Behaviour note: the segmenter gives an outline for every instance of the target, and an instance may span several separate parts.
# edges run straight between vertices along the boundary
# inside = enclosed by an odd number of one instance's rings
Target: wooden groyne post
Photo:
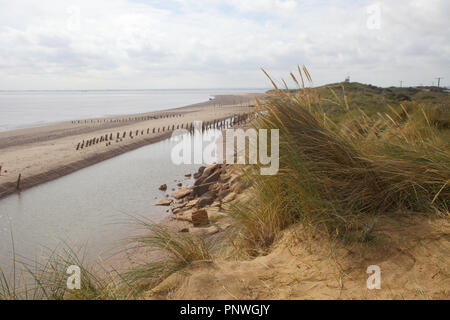
[[[21,177],[21,173],[19,173],[18,180],[17,181],[16,190],[20,191],[20,187]]]

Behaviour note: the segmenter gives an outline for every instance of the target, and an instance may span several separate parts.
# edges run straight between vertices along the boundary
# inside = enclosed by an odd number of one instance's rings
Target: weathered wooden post
[[[78,151],[81,143],[79,142],[76,148],[77,152]],[[0,175],[1,173],[1,165],[0,167]]]
[[[16,190],[19,190],[20,192],[20,187],[21,177],[21,173],[19,173],[18,180],[17,181]]]

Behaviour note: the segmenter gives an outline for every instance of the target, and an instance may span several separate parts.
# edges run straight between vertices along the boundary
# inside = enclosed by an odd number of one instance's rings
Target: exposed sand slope
[[[182,108],[137,115],[129,115],[98,119],[94,122],[90,121],[78,123],[65,122],[47,126],[10,131],[0,133],[0,164],[2,168],[0,176],[0,197],[16,192],[16,184],[19,174],[21,174],[21,189],[23,189],[48,181],[130,150],[164,139],[171,135],[167,131],[167,126],[186,124],[197,120],[208,121],[230,117],[235,114],[241,114],[248,111],[247,103],[251,103],[254,95],[219,96],[214,100]],[[76,151],[78,142],[111,134],[114,136],[109,146],[105,141]],[[162,114],[178,114],[182,116],[145,120],[129,120],[130,117],[139,117],[160,115]],[[118,132],[122,138],[123,132],[127,132],[126,138],[118,141],[116,139]],[[153,133],[153,128],[161,128],[160,132]],[[133,131],[133,140],[129,135],[129,131]],[[166,127],[166,131],[162,132],[162,127]],[[134,133],[139,129],[139,135]]]
[[[449,220],[444,218],[432,220],[418,214],[396,219],[384,217],[380,218],[375,231],[380,239],[371,245],[336,246],[332,247],[327,239],[308,238],[298,225],[286,231],[282,239],[274,245],[270,254],[248,261],[216,261],[212,263],[197,263],[180,273],[171,276],[149,293],[149,299],[335,299],[450,299],[450,251]],[[381,269],[381,290],[367,290],[366,283],[369,276],[366,272],[368,265],[378,265]]]

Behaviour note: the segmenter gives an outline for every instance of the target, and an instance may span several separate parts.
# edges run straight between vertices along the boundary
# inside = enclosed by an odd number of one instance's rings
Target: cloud
[[[207,0],[128,1],[124,0],[73,1],[56,1],[44,0],[39,2],[31,1],[0,1],[0,88],[5,89],[55,89],[229,87],[263,87],[268,83],[259,69],[263,66],[277,78],[284,77],[300,63],[308,66],[317,84],[340,81],[349,73],[355,81],[387,85],[397,84],[400,79],[411,85],[430,82],[437,76],[447,77],[450,53],[447,16],[450,6],[446,0],[383,1],[265,0],[233,0],[229,1]],[[379,5],[380,29],[368,29],[367,21],[373,16],[366,10],[369,5]]]

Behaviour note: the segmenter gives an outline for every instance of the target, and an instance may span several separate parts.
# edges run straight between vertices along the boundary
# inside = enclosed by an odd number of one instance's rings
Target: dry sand
[[[20,190],[22,190],[56,178],[123,153],[170,137],[171,133],[166,130],[168,126],[185,124],[197,121],[211,121],[249,112],[248,104],[253,103],[254,97],[259,94],[247,94],[243,95],[234,95],[218,96],[210,101],[181,108],[135,115],[124,115],[85,121],[68,122],[58,123],[46,126],[9,131],[0,133],[0,198],[18,191],[16,187],[19,174],[21,174]],[[105,141],[76,151],[77,143],[102,136],[113,134],[113,140],[109,146]],[[162,115],[178,115],[173,117],[145,120],[129,120],[132,118],[154,116],[158,117]],[[124,132],[128,132],[126,137],[117,142],[116,137],[119,132],[121,139]],[[134,139],[129,137],[132,130]],[[152,132],[155,127],[157,132]],[[162,127],[166,128],[162,133]],[[135,135],[137,129],[139,134]],[[157,128],[161,128],[159,133]]]
[[[450,299],[450,257],[449,222],[448,218],[431,217],[415,213],[401,217],[391,216],[380,217],[374,231],[378,239],[367,244],[363,243],[345,244],[306,230],[299,225],[294,225],[282,234],[279,241],[273,244],[269,254],[250,260],[240,260],[217,258],[210,262],[196,262],[179,272],[171,275],[159,285],[148,293],[147,299],[191,299],[196,300],[219,299],[253,300],[264,299],[287,299],[291,300],[318,299]],[[368,273],[367,268],[372,265],[379,266],[381,271],[381,289],[369,290],[367,286]],[[246,201],[244,192],[236,201]],[[229,239],[230,235],[224,238]]]

